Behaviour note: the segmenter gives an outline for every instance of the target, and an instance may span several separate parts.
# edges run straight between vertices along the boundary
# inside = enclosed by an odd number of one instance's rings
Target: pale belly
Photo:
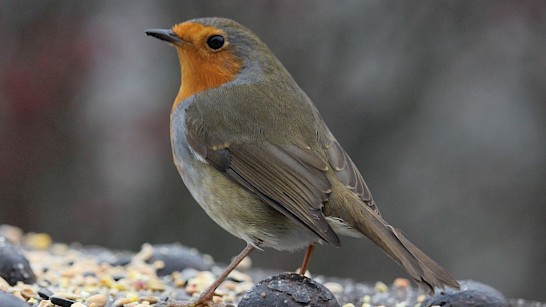
[[[261,247],[270,247],[280,250],[293,250],[303,248],[314,242],[318,242],[318,236],[299,223],[292,220],[261,200],[252,193],[226,177],[211,166],[195,159],[178,167],[181,172],[181,176],[188,189],[196,201],[215,222],[230,233],[252,244],[259,242]],[[179,160],[176,165],[181,165]]]

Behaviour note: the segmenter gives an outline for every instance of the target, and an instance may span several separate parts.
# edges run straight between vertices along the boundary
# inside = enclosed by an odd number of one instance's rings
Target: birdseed
[[[190,268],[181,269],[163,276],[158,276],[157,271],[164,267],[163,260],[148,263],[154,252],[154,245],[145,244],[139,253],[117,252],[98,247],[83,247],[78,244],[69,244],[56,243],[46,234],[26,234],[14,227],[0,225],[0,237],[7,238],[3,231],[8,232],[10,242],[21,247],[23,252],[36,276],[36,282],[29,284],[19,282],[13,286],[0,276],[0,291],[14,296],[34,307],[53,307],[58,306],[85,307],[146,307],[151,306],[166,307],[169,301],[187,301],[197,296],[212,283],[223,268],[213,264],[210,271],[200,271]],[[428,298],[421,291],[413,287],[407,278],[396,278],[391,286],[379,281],[373,286],[344,279],[315,276],[313,280],[326,286],[336,297],[341,306],[395,306],[399,307],[418,306]],[[250,260],[232,272],[215,293],[213,300],[218,306],[236,306],[243,296],[259,282],[269,276],[276,275],[281,272],[251,269]],[[527,306],[519,299],[517,306]],[[544,306],[539,303],[532,306]]]

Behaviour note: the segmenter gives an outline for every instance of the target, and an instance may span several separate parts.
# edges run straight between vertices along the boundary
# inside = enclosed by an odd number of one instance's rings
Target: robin
[[[458,283],[447,271],[409,241],[402,233],[383,219],[362,176],[351,159],[331,133],[314,105],[285,68],[264,43],[251,31],[233,20],[222,18],[199,18],[180,23],[169,29],[147,29],[146,34],[167,42],[176,48],[181,68],[181,85],[173,104],[170,119],[171,140],[174,162],[184,182],[194,198],[214,221],[230,233],[246,241],[246,247],[208,289],[204,291],[194,305],[207,305],[211,300],[215,290],[233,269],[254,249],[264,247],[292,251],[307,247],[300,273],[305,273],[312,252],[316,243],[340,246],[339,235],[369,238],[407,271],[417,284],[430,293],[434,293],[434,288],[459,287]]]

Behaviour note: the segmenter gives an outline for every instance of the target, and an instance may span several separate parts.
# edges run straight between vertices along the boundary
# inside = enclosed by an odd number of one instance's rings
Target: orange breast
[[[207,49],[205,42],[210,35],[218,34],[219,30],[213,27],[192,23],[183,23],[172,28],[178,33],[185,33],[180,37],[190,43],[182,46],[177,46],[177,50],[181,67],[181,86],[173,106],[173,110],[176,105],[191,96],[212,88],[216,88],[235,79],[240,70],[242,65],[241,60],[234,55],[229,45],[217,52]]]

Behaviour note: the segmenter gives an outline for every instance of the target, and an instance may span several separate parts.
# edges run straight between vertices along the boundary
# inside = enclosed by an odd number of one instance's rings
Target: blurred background
[[[138,250],[143,242],[166,243],[177,241],[196,248],[225,264],[244,247],[244,242],[228,234],[208,218],[187,192],[172,162],[169,135],[169,112],[180,81],[176,52],[166,44],[144,35],[146,28],[167,28],[175,23],[196,17],[221,16],[232,18],[252,29],[266,42],[316,104],[326,122],[358,166],[375,197],[383,216],[459,279],[472,279],[491,284],[508,296],[546,301],[546,32],[546,2],[541,0],[516,1],[201,1],[16,1],[0,3],[0,222],[19,226],[26,231],[47,232],[57,241],[100,245],[116,249]],[[368,241],[342,238],[342,248],[319,247],[309,267],[313,274],[347,277],[369,282],[381,280],[387,283],[406,273]],[[303,253],[267,251],[252,254],[254,266],[282,271],[298,268]]]

